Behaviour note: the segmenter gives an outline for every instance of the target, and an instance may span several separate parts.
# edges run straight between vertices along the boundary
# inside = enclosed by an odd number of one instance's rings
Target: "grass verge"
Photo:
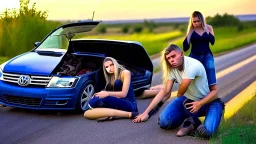
[[[180,37],[184,34],[183,33],[179,31],[170,31],[172,32],[158,33],[144,33],[127,35],[123,34],[119,35],[113,35],[109,34],[103,35],[89,35],[82,38],[90,38],[105,39],[124,40],[133,41],[137,41],[141,43],[144,47],[149,55],[153,55],[160,52],[168,43],[170,41]]]
[[[210,141],[210,143],[216,143],[235,144],[241,144],[241,143],[245,144],[256,143],[256,113],[255,115],[256,108],[256,104],[255,106],[256,100],[256,91],[255,89],[254,97],[247,103],[236,113],[235,112],[234,116],[229,119],[223,121],[220,125],[218,132],[215,137],[213,137]]]

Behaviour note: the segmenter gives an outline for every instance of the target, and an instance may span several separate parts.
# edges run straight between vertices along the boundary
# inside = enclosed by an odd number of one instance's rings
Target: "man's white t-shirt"
[[[178,70],[178,68],[172,68],[171,70],[169,79],[172,80],[176,80],[180,85],[182,81],[182,79],[193,79],[192,83],[190,85],[184,95],[188,98],[194,100],[198,100],[203,98],[210,92],[208,84],[208,82],[205,69],[201,62],[193,58],[192,58],[185,56],[184,57],[184,70],[182,71]]]

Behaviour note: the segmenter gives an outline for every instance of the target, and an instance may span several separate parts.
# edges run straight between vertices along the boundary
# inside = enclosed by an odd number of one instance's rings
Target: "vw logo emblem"
[[[18,80],[18,84],[21,86],[26,86],[30,84],[30,80],[31,80],[29,76],[25,75],[21,75]]]

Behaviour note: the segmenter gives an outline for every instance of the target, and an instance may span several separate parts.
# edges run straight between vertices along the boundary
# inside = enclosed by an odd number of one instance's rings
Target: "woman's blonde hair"
[[[125,68],[118,63],[117,60],[111,57],[106,57],[103,62],[103,70],[106,82],[106,87],[109,83],[110,84],[113,86],[116,79],[117,80],[120,76],[120,74],[122,70],[125,70]],[[106,61],[111,61],[114,65],[114,74],[109,74],[106,70],[104,66],[105,62],[108,62]]]
[[[192,30],[193,28],[194,30],[193,25],[193,17],[199,17],[197,18],[201,21],[201,25],[205,32],[206,31],[208,33],[210,32],[208,31],[206,21],[203,16],[201,12],[197,11],[194,11],[190,17],[190,18],[187,30],[187,37]],[[188,42],[190,42],[190,35],[188,38]]]
[[[163,85],[166,85],[166,83],[169,79],[172,66],[171,65],[166,58],[166,54],[167,55],[172,51],[177,51],[182,52],[182,51],[178,46],[174,44],[171,44],[168,46],[163,50],[162,49],[161,56],[161,65],[163,73],[162,77],[163,81]]]

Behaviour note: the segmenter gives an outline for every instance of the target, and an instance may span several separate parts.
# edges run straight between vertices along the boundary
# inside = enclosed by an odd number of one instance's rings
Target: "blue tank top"
[[[211,43],[211,45],[214,45],[215,39],[215,37],[210,33],[205,32],[201,35],[200,36],[197,32],[193,31],[191,35],[190,42],[192,44],[191,53],[200,54],[212,53],[210,49],[209,43]],[[186,51],[189,49],[190,45],[187,41],[187,36],[186,38],[183,42],[183,50]]]
[[[126,99],[132,102],[136,102],[135,96],[132,85],[130,82],[129,88],[127,94],[127,96],[123,99]],[[114,91],[121,91],[122,90],[123,82],[119,79],[117,79],[114,83]]]

